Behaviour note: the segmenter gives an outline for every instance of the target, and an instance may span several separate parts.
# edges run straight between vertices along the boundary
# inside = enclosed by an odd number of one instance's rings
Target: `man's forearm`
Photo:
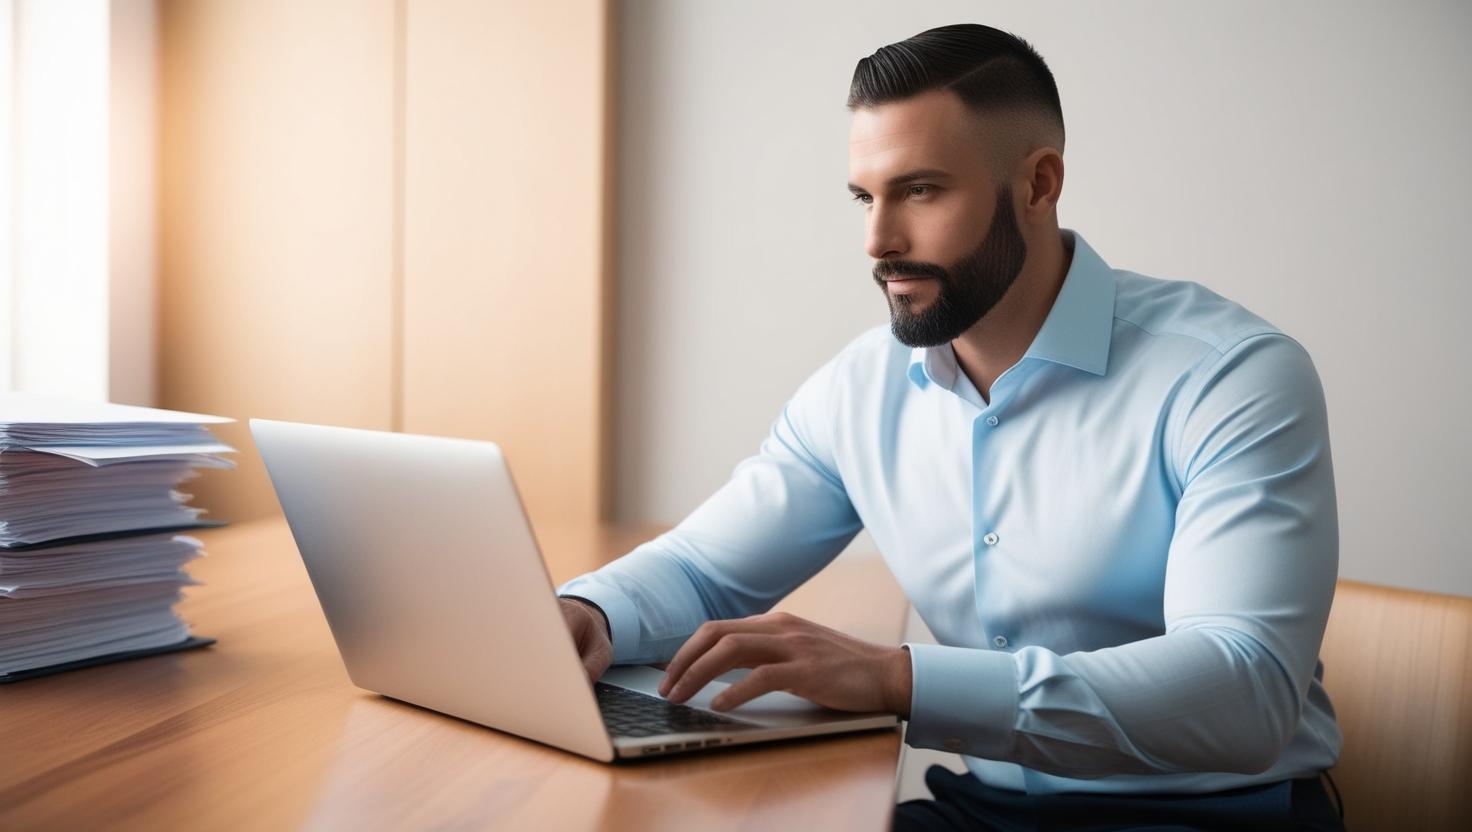
[[[1273,764],[1294,731],[1298,714],[1295,693],[1279,662],[1260,642],[1223,628],[1188,629],[1120,646],[1061,655],[1034,646],[1014,652],[917,644],[907,744],[1015,763],[1050,774],[1067,777],[1204,772],[1261,773]]]

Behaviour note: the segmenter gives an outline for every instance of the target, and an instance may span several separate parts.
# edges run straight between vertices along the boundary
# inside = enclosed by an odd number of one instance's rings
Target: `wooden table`
[[[190,567],[208,585],[191,589],[180,610],[198,633],[220,639],[214,647],[100,667],[0,687],[0,829],[205,829],[359,828],[656,829],[885,829],[893,803],[900,735],[894,730],[610,766],[378,696],[350,685],[284,520],[264,520],[203,533],[208,556]],[[878,558],[842,558],[784,602],[782,607],[875,641],[899,643],[905,600]],[[658,530],[606,527],[539,530],[552,578],[558,583],[621,554]]]

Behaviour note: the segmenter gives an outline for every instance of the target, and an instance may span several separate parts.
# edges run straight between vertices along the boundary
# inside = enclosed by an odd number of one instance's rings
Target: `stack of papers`
[[[0,394],[0,682],[8,676],[124,653],[164,649],[189,641],[189,627],[172,611],[183,587],[193,584],[183,566],[201,553],[199,540],[174,532],[212,524],[179,488],[202,468],[231,468],[234,464],[218,455],[235,450],[217,440],[205,425],[231,421],[213,416],[18,394]]]

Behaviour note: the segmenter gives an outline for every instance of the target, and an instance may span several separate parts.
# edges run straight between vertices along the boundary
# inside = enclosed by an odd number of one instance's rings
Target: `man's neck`
[[[1061,232],[1055,230],[1042,245],[1029,245],[1028,256],[1016,280],[1000,301],[972,327],[951,343],[960,369],[965,373],[985,401],[990,402],[990,388],[997,378],[1024,355],[1044,323],[1062,286],[1074,253],[1071,246],[1065,246]]]

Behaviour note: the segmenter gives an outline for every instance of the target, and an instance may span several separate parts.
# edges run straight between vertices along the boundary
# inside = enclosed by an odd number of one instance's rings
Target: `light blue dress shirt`
[[[959,368],[951,347],[908,350],[882,326],[860,336],[807,380],[786,405],[757,454],[737,465],[730,481],[673,530],[558,590],[596,603],[608,614],[616,663],[666,661],[702,622],[763,612],[829,562],[863,527],[869,530],[887,564],[940,644],[910,644],[914,692],[906,741],[913,746],[961,752],[973,774],[990,785],[1030,792],[1205,792],[1310,775],[1335,764],[1341,740],[1317,659],[1337,576],[1337,516],[1323,391],[1310,357],[1299,343],[1240,306],[1192,282],[1166,281],[1112,268],[1075,232],[1062,231],[1073,258],[1054,306],[1025,356],[995,380],[986,402]]]

